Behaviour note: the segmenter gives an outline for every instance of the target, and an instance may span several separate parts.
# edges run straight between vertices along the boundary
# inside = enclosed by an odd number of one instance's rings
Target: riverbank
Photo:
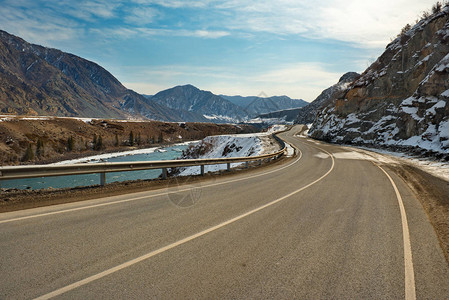
[[[268,132],[250,134],[216,135],[207,137],[200,142],[190,146],[187,150],[183,152],[181,159],[205,159],[220,158],[243,157],[247,157],[273,153],[279,151],[281,148],[278,142],[271,136],[275,132],[284,130],[288,127],[284,125],[276,125],[269,128]],[[170,173],[174,175],[181,176],[199,175],[200,170],[196,167],[188,167],[184,168],[177,168]],[[205,172],[216,172],[227,168],[226,164],[218,164],[205,166]],[[244,163],[234,163],[232,167],[240,166]]]
[[[138,121],[68,118],[44,117],[0,116],[0,162],[1,166],[25,164],[41,164],[54,163],[58,161],[74,159],[98,154],[136,150],[144,148],[155,147],[189,141],[200,140],[210,135],[248,133],[258,132],[256,128],[246,125],[219,124],[205,123],[170,123],[154,121]]]

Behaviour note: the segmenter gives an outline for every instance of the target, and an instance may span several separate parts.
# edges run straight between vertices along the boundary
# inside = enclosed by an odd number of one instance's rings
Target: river
[[[1,188],[8,189],[30,189],[34,190],[52,188],[67,188],[97,185],[100,183],[100,174],[88,174],[86,175],[78,175],[51,177],[46,177],[12,180],[7,180],[1,181]],[[185,143],[168,147],[147,149],[147,153],[140,153],[146,151],[135,151],[139,154],[128,154],[133,152],[127,152],[128,156],[121,153],[102,155],[103,159],[99,160],[94,157],[81,159],[91,163],[100,162],[147,161],[155,161],[176,159],[180,156],[182,151],[188,147]],[[159,177],[162,171],[159,168],[154,170],[150,170],[123,172],[106,173],[106,182],[109,183],[113,182],[143,179],[153,179]]]

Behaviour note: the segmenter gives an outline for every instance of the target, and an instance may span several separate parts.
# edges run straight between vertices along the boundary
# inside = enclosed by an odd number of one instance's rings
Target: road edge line
[[[406,213],[404,204],[402,198],[398,189],[394,181],[391,177],[379,164],[373,163],[375,165],[387,176],[394,189],[399,206],[400,210],[403,233],[404,260],[405,282],[405,300],[416,300],[416,288],[415,284],[414,271],[411,246],[410,235]]]

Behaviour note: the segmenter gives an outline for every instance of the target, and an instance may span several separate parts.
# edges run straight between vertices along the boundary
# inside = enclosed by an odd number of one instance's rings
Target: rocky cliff
[[[311,137],[334,142],[367,145],[387,146],[397,148],[415,149],[421,152],[433,152],[445,156],[449,153],[449,14],[449,7],[447,6],[440,11],[420,21],[410,29],[402,34],[386,47],[385,52],[363,73],[359,79],[349,85],[340,96],[336,97],[320,111],[310,131]]]
[[[353,72],[348,72],[342,76],[339,80],[339,82],[328,88],[323,91],[316,99],[306,106],[299,109],[294,124],[308,124],[313,123],[315,119],[317,114],[321,108],[327,106],[332,100],[341,96],[343,92],[345,92],[349,85],[351,83],[359,77],[360,77],[360,74]]]

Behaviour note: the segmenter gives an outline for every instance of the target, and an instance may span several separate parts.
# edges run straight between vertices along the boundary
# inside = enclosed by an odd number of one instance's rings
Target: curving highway
[[[8,213],[0,214],[0,246],[1,252],[0,275],[0,299],[65,298],[69,299],[160,298],[286,298],[319,299],[338,298],[449,299],[449,268],[434,231],[420,203],[402,180],[389,170],[387,163],[355,149],[326,144],[295,136],[300,127],[279,135],[299,150],[296,157],[261,169],[206,180],[195,185],[171,186],[166,189]]]

